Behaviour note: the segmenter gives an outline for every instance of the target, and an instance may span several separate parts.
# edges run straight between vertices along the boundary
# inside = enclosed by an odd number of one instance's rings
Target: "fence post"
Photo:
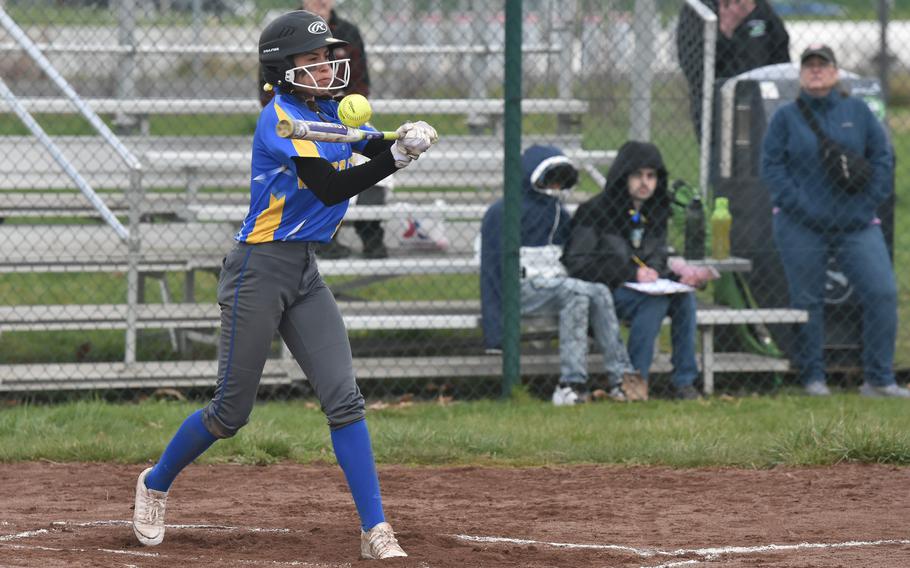
[[[502,383],[503,397],[509,396],[520,375],[520,314],[518,250],[520,242],[521,184],[521,153],[522,43],[522,0],[506,0],[505,13],[504,130],[504,214],[502,241],[503,245],[502,274],[503,338]]]
[[[551,3],[550,8],[550,32],[547,44],[547,59],[550,65],[555,67],[556,75],[557,97],[562,100],[568,100],[572,98],[574,85],[573,62],[575,47],[577,8],[577,0],[558,0]],[[580,117],[570,114],[558,114],[558,133],[578,132],[580,128]],[[562,48],[555,54],[549,51],[554,45],[558,45]]]
[[[139,266],[141,258],[141,243],[140,226],[144,196],[142,188],[141,170],[134,169],[130,171],[129,186],[126,193],[129,200],[128,219],[130,232],[127,241],[128,258],[127,281],[127,305],[124,358],[125,364],[132,364],[137,361],[138,347],[138,307],[143,299],[140,293],[142,276],[139,271]]]
[[[204,45],[202,37],[203,35],[204,22],[203,5],[202,0],[192,0],[192,25],[191,23],[193,42],[198,45]],[[202,80],[203,68],[203,56],[200,52],[192,54],[191,66],[193,79],[193,86],[196,96],[203,96],[206,86],[206,82]]]
[[[890,64],[890,59],[888,43],[888,30],[890,15],[890,0],[879,0],[878,5],[878,13],[880,25],[880,41],[878,59],[878,73],[883,95],[883,101],[887,107],[890,96],[889,74]]]
[[[136,91],[135,81],[137,60],[135,31],[136,23],[136,12],[137,6],[135,0],[119,0],[117,6],[118,40],[119,47],[127,49],[119,58],[120,75],[121,79],[117,83],[117,98],[121,100],[127,100],[135,97]],[[128,114],[122,111],[118,111],[115,116],[114,123],[117,127],[118,133],[123,134],[133,133],[138,125],[138,120],[136,116]]]
[[[633,30],[635,41],[634,59],[631,76],[632,86],[630,116],[629,140],[650,141],[651,137],[651,92],[653,77],[653,63],[655,59],[655,48],[656,38],[655,27],[658,20],[656,8],[654,0],[639,0],[635,2],[633,21]]]

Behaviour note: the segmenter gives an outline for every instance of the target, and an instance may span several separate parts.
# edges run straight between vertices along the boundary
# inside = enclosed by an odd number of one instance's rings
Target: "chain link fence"
[[[5,0],[0,43],[3,92],[0,131],[0,390],[6,393],[111,392],[134,398],[161,389],[209,393],[216,379],[219,312],[216,294],[220,266],[250,205],[250,144],[263,99],[256,50],[259,33],[276,16],[303,5],[291,0]],[[799,93],[799,56],[808,45],[823,40],[834,49],[845,86],[861,97],[884,126],[898,159],[886,182],[903,196],[910,92],[910,11],[884,2],[775,3],[732,22],[711,1],[649,0],[524,0],[522,10],[522,147],[556,145],[582,174],[564,204],[569,215],[600,191],[625,140],[651,141],[660,150],[668,173],[669,243],[679,256],[717,268],[721,277],[697,291],[699,388],[728,393],[765,392],[800,383],[796,369],[818,364],[799,350],[801,327],[811,311],[823,314],[824,363],[834,380],[853,386],[863,379],[863,344],[887,358],[888,320],[864,325],[859,295],[885,292],[854,289],[856,263],[827,254],[786,257],[799,264],[816,263],[803,287],[824,286],[824,304],[791,296],[793,271],[783,269],[775,237],[769,192],[761,180],[762,141],[775,111]],[[375,128],[392,131],[406,120],[426,120],[438,130],[441,142],[418,161],[352,202],[336,238],[319,252],[319,270],[334,293],[348,327],[359,384],[368,397],[468,398],[500,395],[502,356],[482,337],[479,238],[484,213],[503,193],[504,2],[492,0],[346,0],[335,3],[330,21],[336,35],[353,43],[351,91],[370,97]],[[561,374],[556,316],[522,318],[522,379],[535,393],[548,398]],[[304,376],[277,336],[261,382],[263,397],[312,396]],[[900,201],[884,200],[878,212],[901,290],[906,288]],[[652,395],[672,395],[671,326],[663,325],[650,375]],[[589,387],[607,383],[604,365],[592,338]],[[720,196],[728,200],[732,221],[729,244],[723,244],[724,222],[712,220]],[[910,330],[899,324],[897,367],[904,368]],[[697,237],[696,195],[701,201],[707,235]],[[887,266],[874,265],[867,281],[888,281]],[[642,346],[623,326],[622,337],[633,341],[640,361]],[[856,207],[871,207],[860,197],[850,197]],[[315,11],[332,2],[309,2]]]

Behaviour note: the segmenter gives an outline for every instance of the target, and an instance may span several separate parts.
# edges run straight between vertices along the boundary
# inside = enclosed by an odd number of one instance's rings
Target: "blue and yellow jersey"
[[[329,242],[339,226],[348,206],[347,201],[328,207],[305,187],[298,176],[294,157],[322,157],[340,171],[352,166],[352,151],[361,151],[366,142],[350,143],[330,143],[280,138],[274,130],[279,119],[295,119],[340,123],[337,114],[337,102],[330,100],[317,100],[318,113],[309,109],[304,102],[291,95],[278,94],[261,111],[253,141],[251,169],[250,207],[242,226],[235,238],[239,242],[258,243],[277,241],[306,241]]]

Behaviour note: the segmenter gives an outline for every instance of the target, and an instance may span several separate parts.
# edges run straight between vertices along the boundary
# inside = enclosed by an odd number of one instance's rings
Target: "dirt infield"
[[[497,566],[632,567],[718,566],[831,567],[910,567],[910,468],[847,465],[829,468],[753,471],[726,469],[681,470],[592,466],[529,468],[425,468],[383,467],[380,472],[387,512],[411,558],[383,562],[387,566],[430,567]],[[173,487],[169,504],[167,537],[161,546],[146,549],[135,541],[128,523],[135,479],[142,467],[101,464],[0,464],[0,566],[135,566],[139,567],[244,566],[360,566],[356,516],[339,469],[329,466],[190,466]]]

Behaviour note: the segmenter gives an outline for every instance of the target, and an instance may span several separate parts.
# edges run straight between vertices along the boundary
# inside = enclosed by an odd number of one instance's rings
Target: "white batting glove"
[[[393,156],[396,168],[401,169],[409,165],[412,159],[405,151],[399,148],[398,142],[397,142],[391,146],[390,150]]]
[[[406,123],[408,136],[405,137],[421,137],[427,139],[430,144],[435,144],[438,140],[438,133],[433,127],[424,121],[423,120],[412,123]]]
[[[395,145],[399,154],[407,154],[411,159],[416,159],[430,147],[438,141],[438,135],[435,129],[427,123],[423,121],[412,123],[408,122],[404,124],[396,131],[399,137]]]

